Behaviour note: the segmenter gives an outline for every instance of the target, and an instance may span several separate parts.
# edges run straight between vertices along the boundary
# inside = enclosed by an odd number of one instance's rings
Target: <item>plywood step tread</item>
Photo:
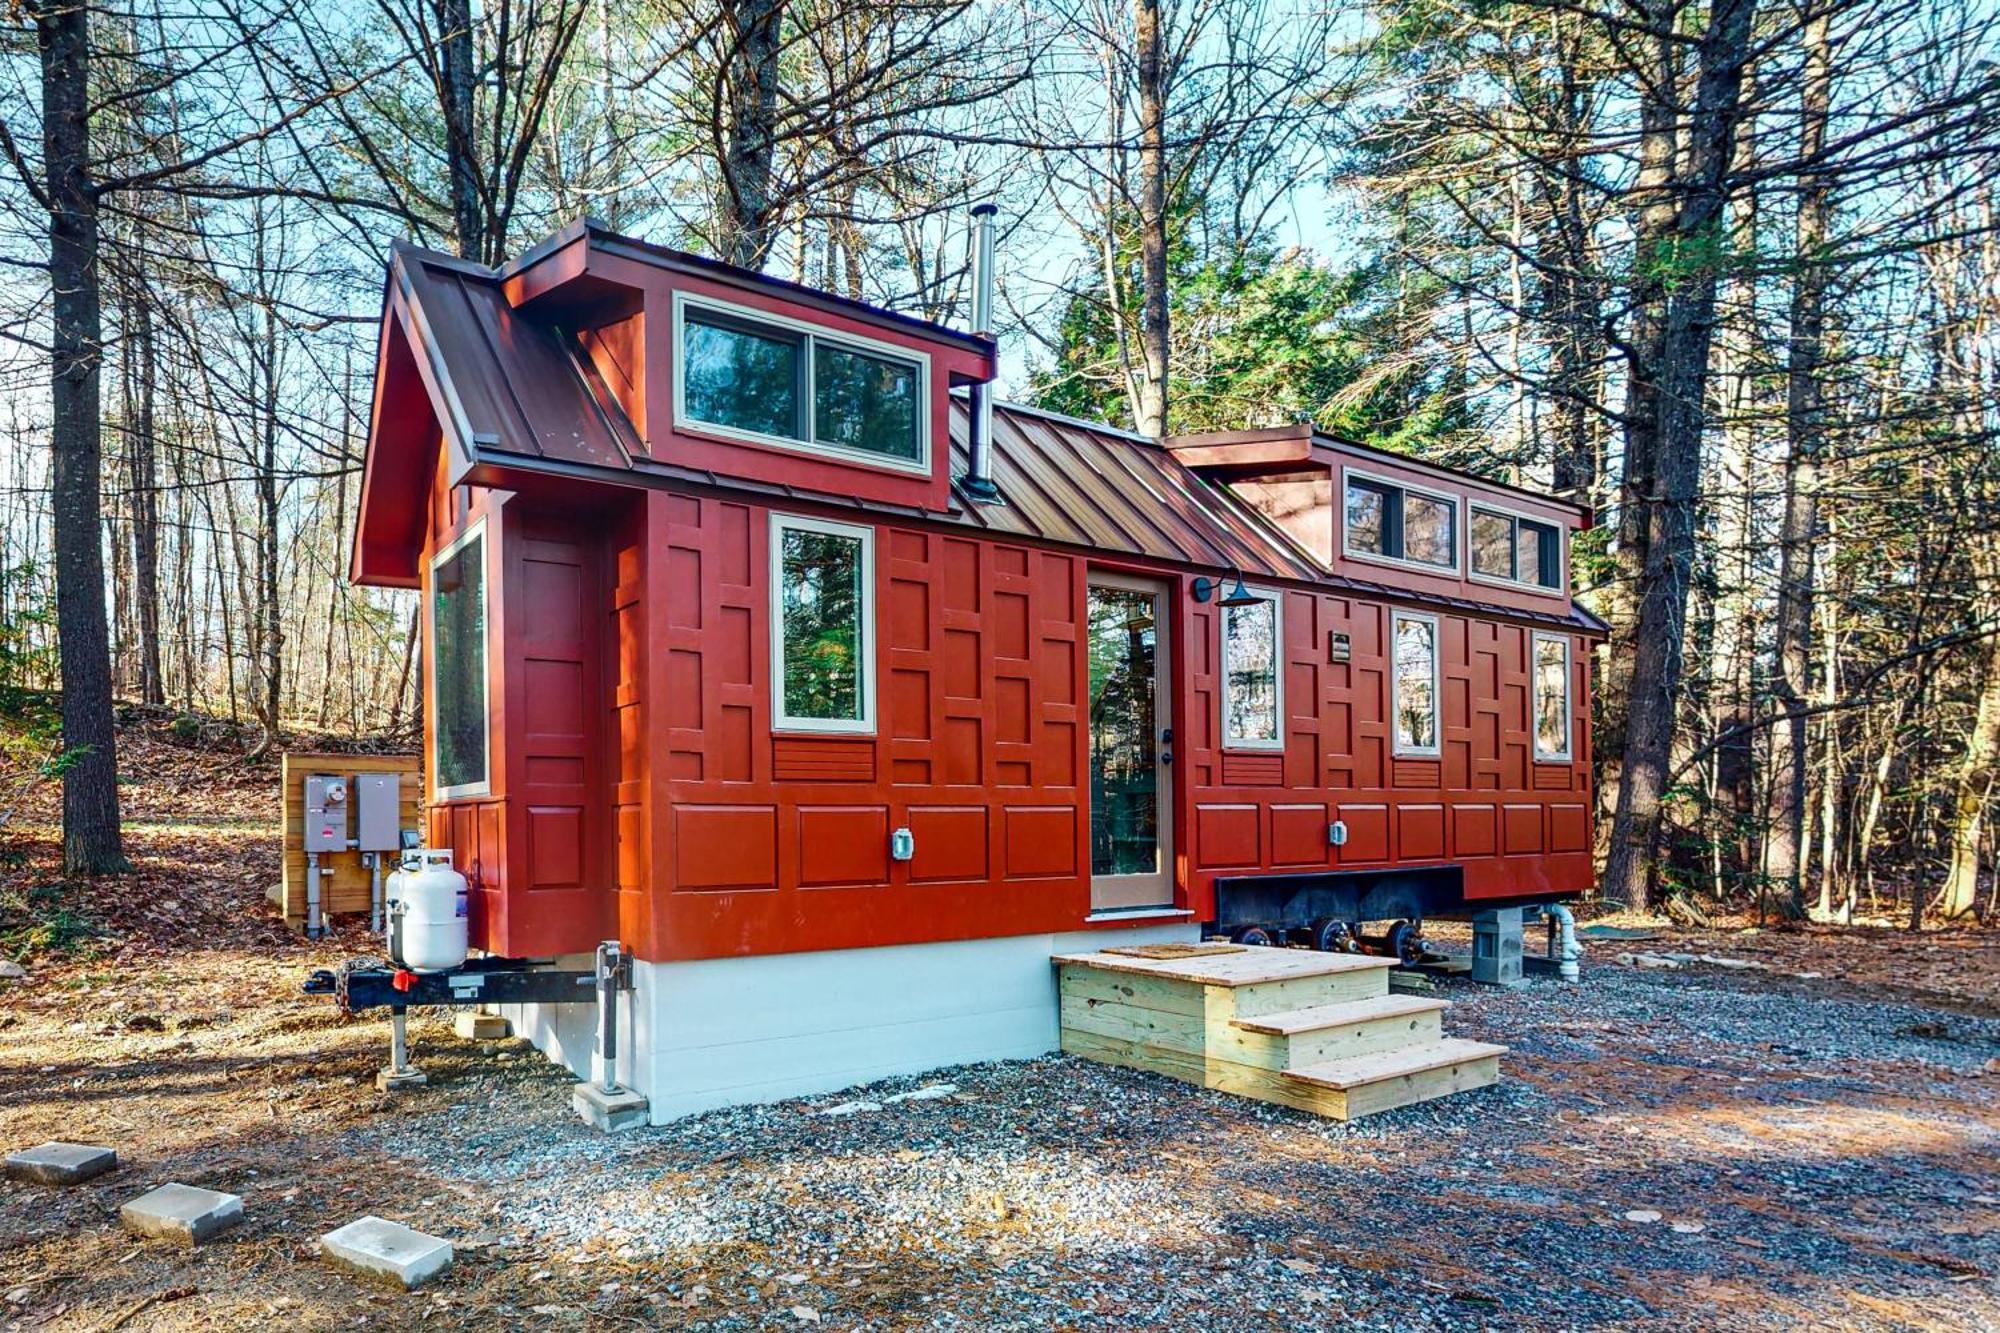
[[[1318,1086],[1345,1091],[1403,1076],[1452,1066],[1503,1054],[1508,1049],[1504,1046],[1457,1038],[1446,1038],[1437,1042],[1334,1060],[1285,1071],[1285,1077]]]
[[[1052,960],[1058,964],[1085,966],[1100,970],[1177,979],[1191,984],[1236,987],[1394,967],[1396,959],[1275,947],[1250,946],[1233,953],[1177,959],[1148,959],[1105,953],[1059,955]]]
[[[1415,1016],[1448,1008],[1448,1001],[1411,995],[1391,994],[1359,1000],[1311,1006],[1257,1017],[1231,1019],[1232,1026],[1246,1031],[1277,1036],[1287,1036],[1369,1022]]]

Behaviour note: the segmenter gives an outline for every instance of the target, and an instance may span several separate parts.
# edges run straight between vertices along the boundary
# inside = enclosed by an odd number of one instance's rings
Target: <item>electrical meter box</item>
[[[350,781],[345,777],[309,774],[305,780],[304,850],[311,853],[340,852],[348,849]]]
[[[356,812],[356,844],[359,851],[397,851],[400,846],[399,813],[401,773],[361,773],[353,778]]]

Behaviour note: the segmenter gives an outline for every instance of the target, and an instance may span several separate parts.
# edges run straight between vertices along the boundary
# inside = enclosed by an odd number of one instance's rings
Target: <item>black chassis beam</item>
[[[531,960],[478,957],[446,972],[408,972],[387,964],[346,967],[338,973],[325,969],[313,971],[304,984],[304,993],[334,995],[348,1013],[382,1006],[395,1010],[416,1006],[467,1006],[483,1004],[554,1003],[593,1003],[597,998],[598,975],[594,969],[574,970],[558,969]],[[407,988],[395,985],[400,974]]]

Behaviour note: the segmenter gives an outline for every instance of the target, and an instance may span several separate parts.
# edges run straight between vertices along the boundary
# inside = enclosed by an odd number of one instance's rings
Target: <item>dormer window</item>
[[[829,454],[866,465],[929,473],[928,356],[859,336],[684,293],[675,299],[677,343],[675,398],[678,427],[786,449]]]
[[[1563,587],[1561,532],[1557,526],[1532,520],[1510,512],[1477,505],[1471,508],[1470,527],[1471,572],[1477,579],[1517,583],[1553,591]]]
[[[1344,551],[1349,557],[1431,567],[1456,572],[1458,568],[1456,521],[1458,506],[1455,498],[1410,487],[1349,470],[1345,477]]]

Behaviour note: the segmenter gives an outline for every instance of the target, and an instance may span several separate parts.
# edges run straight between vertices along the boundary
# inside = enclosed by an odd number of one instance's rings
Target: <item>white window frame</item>
[[[1343,464],[1338,495],[1338,508],[1341,537],[1341,553],[1345,558],[1428,574],[1438,577],[1462,577],[1467,555],[1467,536],[1464,523],[1463,496],[1430,488]],[[1407,495],[1414,494],[1445,503],[1451,508],[1453,527],[1453,564],[1443,565],[1356,549],[1352,546],[1345,499],[1349,477],[1377,485],[1395,488]]]
[[[433,787],[433,799],[443,801],[490,795],[493,761],[491,728],[493,703],[490,669],[491,645],[490,589],[492,585],[490,546],[484,541],[488,522],[484,515],[431,557],[424,597],[430,649],[426,666],[433,709],[438,697],[438,667],[435,583],[438,568],[472,542],[480,541],[481,587],[481,637],[479,669],[482,684],[483,774],[477,782]],[[441,719],[434,714],[431,720],[430,769],[434,785],[442,774],[438,751]]]
[[[1481,499],[1466,498],[1462,523],[1466,534],[1466,576],[1471,581],[1560,599],[1568,597],[1569,579],[1568,527],[1562,522]],[[1516,546],[1514,565],[1518,568],[1519,524],[1524,521],[1555,530],[1558,580],[1554,587],[1520,579],[1487,574],[1476,569],[1471,550],[1471,521],[1474,508],[1513,520]]]
[[[769,626],[773,731],[872,735],[877,732],[877,656],[876,633],[875,528],[773,511],[769,518],[770,621]],[[787,529],[860,539],[863,594],[860,601],[861,674],[859,700],[862,716],[858,719],[801,718],[786,714],[784,694],[784,634],[782,586],[782,535]]]
[[[869,468],[928,477],[932,473],[931,403],[932,363],[928,353],[707,296],[674,291],[672,303],[672,412],[675,431],[716,437],[809,456],[834,459]],[[802,405],[808,436],[815,430],[815,347],[821,342],[910,365],[916,372],[916,423],[920,456],[913,462],[870,451],[742,429],[689,416],[685,403],[685,322],[688,309],[711,311],[737,321],[803,336],[806,401]]]
[[[1443,718],[1442,677],[1442,637],[1440,617],[1429,613],[1391,609],[1388,662],[1391,690],[1391,709],[1392,753],[1399,757],[1424,758],[1441,758]],[[1400,624],[1405,621],[1427,623],[1432,629],[1432,669],[1433,745],[1425,747],[1406,744],[1400,733],[1400,701],[1402,677],[1397,655]]]
[[[1530,656],[1529,728],[1534,761],[1538,763],[1568,764],[1573,762],[1575,725],[1573,680],[1574,662],[1570,638],[1565,635],[1536,631],[1531,635]],[[1537,695],[1540,687],[1539,646],[1544,641],[1559,644],[1563,653],[1563,681],[1564,743],[1561,751],[1544,751],[1541,746],[1538,725]]]
[[[1246,585],[1246,590],[1261,601],[1268,601],[1273,605],[1274,701],[1277,736],[1268,739],[1233,736],[1229,731],[1229,692],[1230,684],[1229,639],[1226,630],[1226,617],[1233,608],[1217,605],[1218,658],[1222,671],[1218,695],[1224,750],[1282,751],[1286,748],[1287,715],[1285,709],[1286,644],[1283,594],[1280,590]]]

